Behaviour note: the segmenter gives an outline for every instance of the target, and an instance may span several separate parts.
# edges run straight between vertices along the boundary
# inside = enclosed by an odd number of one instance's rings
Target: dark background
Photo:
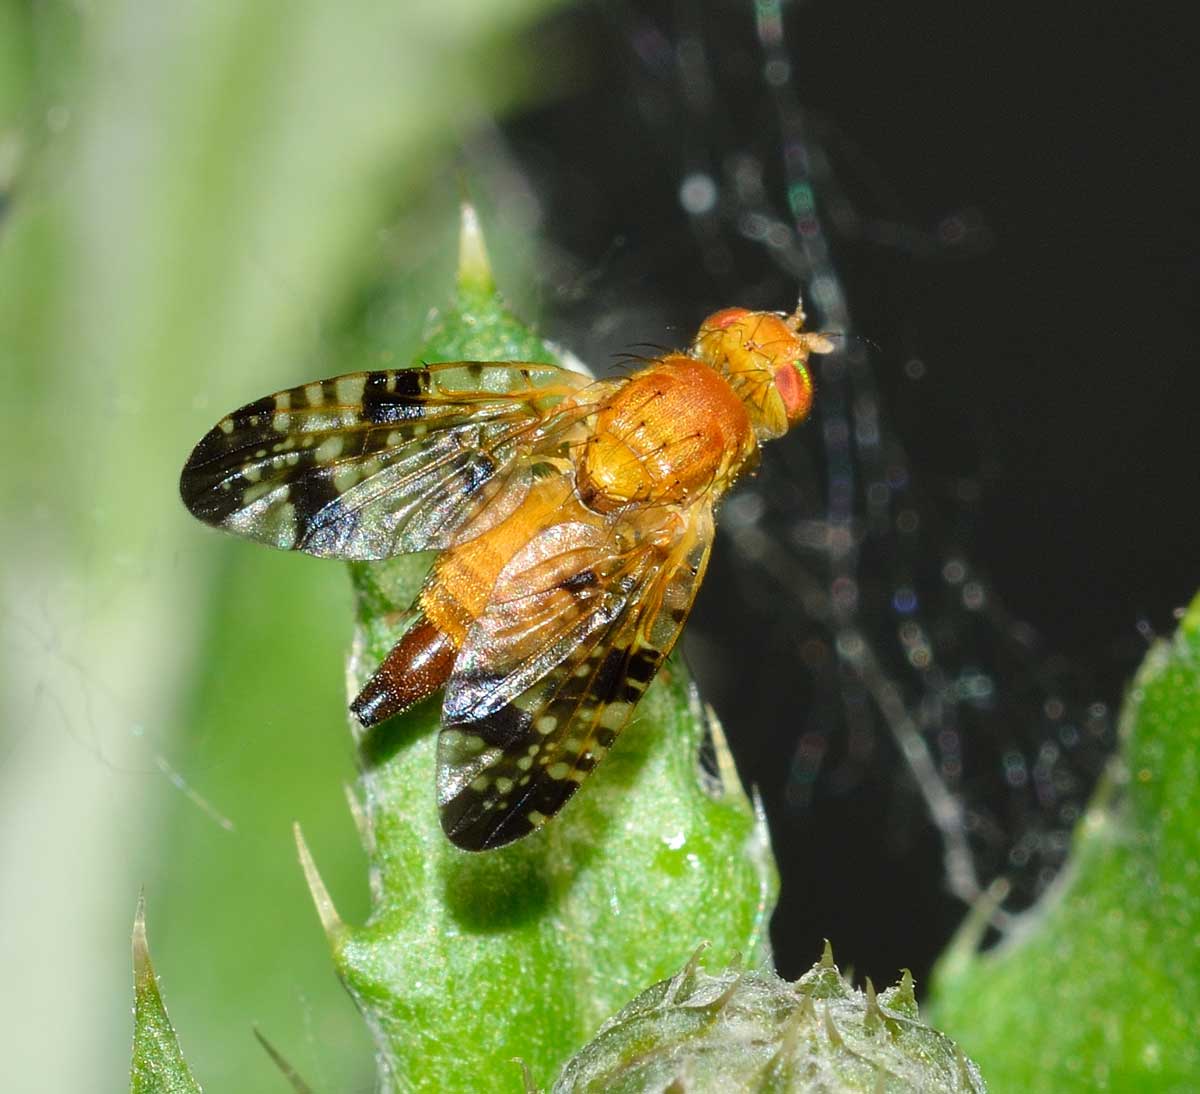
[[[904,448],[926,534],[920,544],[893,541],[920,572],[963,550],[1002,612],[985,627],[935,604],[931,622],[950,634],[951,658],[985,666],[1004,699],[962,743],[969,777],[954,788],[995,831],[979,862],[984,885],[999,871],[1017,876],[1016,908],[1042,890],[1065,846],[1065,834],[1112,743],[1112,713],[1151,633],[1164,634],[1199,583],[1196,450],[1197,218],[1192,47],[1169,9],[812,2],[785,8],[792,86],[811,140],[829,159],[837,183],[817,196],[856,332],[868,338],[885,428]],[[547,248],[542,300],[548,330],[596,361],[644,340],[681,345],[704,312],[728,304],[787,308],[797,283],[739,229],[737,202],[726,195],[716,225],[689,219],[678,198],[682,177],[699,168],[719,179],[737,154],[761,164],[771,204],[788,221],[780,129],[748,3],[712,3],[592,4],[568,11],[541,29],[547,57],[572,80],[568,95],[526,112],[503,129],[517,166],[544,204]],[[797,651],[814,633],[760,574],[723,538],[691,624],[687,656],[722,718],[745,780],[763,792],[784,884],[773,931],[781,970],[797,976],[828,935],[855,970],[888,981],[903,964],[923,978],[966,908],[946,890],[939,841],[885,732],[852,757],[837,740],[842,717]],[[1043,702],[1061,696],[1080,710],[1099,701],[1106,727],[1060,761],[1065,809],[1040,818],[1002,776],[1004,750],[1037,753]],[[780,476],[821,466],[821,433],[815,425],[766,454],[764,527],[783,528],[788,514],[775,511]],[[837,761],[798,795],[792,754],[815,718]],[[1029,826],[1058,836],[1037,858],[1036,877],[1012,853]],[[895,624],[865,596],[861,619],[886,660]],[[1014,661],[1001,648],[1014,619],[1027,621],[1041,635]],[[885,535],[862,565],[879,565],[886,600],[889,539]]]

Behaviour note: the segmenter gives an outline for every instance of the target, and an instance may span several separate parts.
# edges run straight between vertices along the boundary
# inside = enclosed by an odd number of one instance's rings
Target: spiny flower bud
[[[981,1094],[987,1090],[977,1068],[949,1038],[919,1021],[911,976],[906,971],[898,985],[877,994],[868,980],[865,992],[856,989],[840,975],[827,944],[823,958],[796,982],[788,983],[768,970],[727,969],[712,975],[699,968],[700,950],[678,974],[647,989],[601,1028],[595,1039],[567,1063],[553,1093],[668,1091],[680,1094],[781,1094],[785,1092],[897,1094],[918,1091],[928,1094]]]

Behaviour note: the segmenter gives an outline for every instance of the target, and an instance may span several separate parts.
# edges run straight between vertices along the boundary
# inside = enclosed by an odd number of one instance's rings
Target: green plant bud
[[[902,1092],[983,1092],[986,1088],[978,1069],[947,1036],[920,1022],[910,974],[906,971],[898,984],[877,995],[869,979],[864,990],[855,989],[837,970],[828,945],[821,960],[793,984],[769,971],[728,968],[713,975],[699,968],[699,951],[678,974],[645,990],[604,1025],[596,1037],[569,1062],[552,1090],[558,1094],[670,1091],[674,1094],[779,1094],[785,1092],[898,1094]]]

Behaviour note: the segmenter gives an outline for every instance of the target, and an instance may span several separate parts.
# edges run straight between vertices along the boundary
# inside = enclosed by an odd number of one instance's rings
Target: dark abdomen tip
[[[449,677],[458,651],[449,638],[422,616],[405,634],[387,656],[350,705],[351,712],[364,728],[369,728],[407,709],[441,689]]]

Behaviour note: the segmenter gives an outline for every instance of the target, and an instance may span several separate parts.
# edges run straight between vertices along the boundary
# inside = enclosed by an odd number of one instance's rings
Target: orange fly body
[[[453,843],[469,851],[500,847],[537,829],[557,813],[611,747],[682,630],[708,561],[716,506],[766,441],[780,436],[808,415],[814,394],[807,358],[833,349],[825,335],[803,331],[803,316],[728,308],[707,317],[688,350],[661,355],[628,377],[598,381],[555,365],[520,362],[461,362],[345,375],[266,396],[224,417],[196,446],[181,475],[181,495],[190,512],[209,524],[278,547],[343,559],[379,559],[414,551],[441,551],[414,606],[414,621],[350,706],[367,728],[444,689],[436,778],[442,827]]]

